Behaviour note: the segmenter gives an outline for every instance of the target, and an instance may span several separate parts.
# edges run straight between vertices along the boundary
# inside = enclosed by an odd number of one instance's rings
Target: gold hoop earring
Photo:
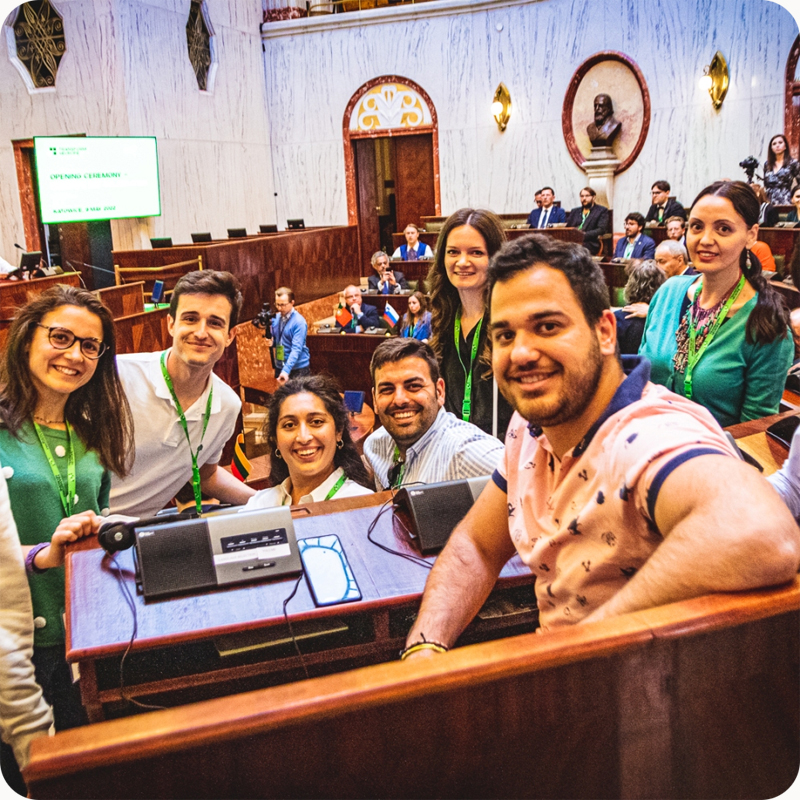
[[[277,447],[275,450],[275,457],[278,459],[282,459],[282,455]]]
[[[337,449],[341,450],[342,449],[344,445],[343,440],[339,440],[337,443]]]

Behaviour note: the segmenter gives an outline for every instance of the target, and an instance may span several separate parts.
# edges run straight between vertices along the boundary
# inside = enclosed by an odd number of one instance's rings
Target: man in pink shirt
[[[615,323],[602,273],[583,248],[537,235],[507,243],[490,265],[492,366],[500,390],[516,410],[507,432],[504,462],[464,520],[458,525],[428,578],[420,612],[406,643],[415,656],[439,652],[452,645],[488,596],[503,565],[516,551],[534,572],[542,631],[607,617],[718,591],[745,590],[791,580],[800,565],[800,531],[786,508],[759,473],[737,458],[713,417],[703,407],[649,382],[649,361],[617,355]]]

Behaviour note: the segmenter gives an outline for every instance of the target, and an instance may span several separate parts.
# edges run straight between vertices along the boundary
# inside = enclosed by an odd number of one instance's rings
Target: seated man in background
[[[406,244],[399,247],[395,250],[392,256],[393,259],[401,259],[404,261],[413,261],[421,259],[433,259],[433,251],[426,243],[419,241],[419,230],[416,224],[410,223],[404,228],[404,233],[406,240]]]
[[[344,289],[343,297],[345,305],[336,316],[336,324],[337,330],[347,333],[357,333],[369,328],[380,328],[380,318],[376,307],[362,302],[360,289],[352,284]]]
[[[435,355],[428,344],[412,338],[391,338],[380,343],[374,352],[370,367],[373,384],[373,398],[375,410],[383,426],[365,440],[363,453],[374,473],[376,486],[379,490],[411,483],[434,483],[492,474],[503,451],[503,443],[469,423],[444,410],[445,387]]]
[[[582,247],[541,237],[528,237],[505,243],[489,267],[492,364],[500,389],[516,410],[508,430],[503,462],[466,517],[455,529],[428,577],[420,611],[406,641],[413,658],[431,656],[450,648],[489,595],[504,564],[516,551],[533,573],[542,632],[584,621],[594,621],[715,592],[752,589],[792,581],[800,564],[800,531],[783,503],[759,473],[737,458],[716,421],[704,408],[649,381],[649,363],[641,358],[616,356],[616,328],[602,272]]]
[[[672,239],[666,239],[656,247],[654,259],[656,263],[666,274],[667,278],[671,278],[679,275],[687,274],[692,275],[698,273],[688,262],[688,253],[684,245],[677,241]]]
[[[551,187],[543,187],[541,191],[542,204],[540,208],[534,208],[529,215],[528,222],[529,227],[534,228],[542,229],[554,224],[562,223],[566,223],[566,213],[563,208],[554,205],[555,198],[554,191]]]
[[[187,481],[191,481],[199,511],[201,492],[224,503],[244,504],[255,492],[218,465],[224,446],[233,434],[242,403],[236,394],[212,369],[233,339],[242,299],[237,279],[231,273],[203,270],[186,274],[178,281],[172,294],[168,318],[168,330],[173,339],[172,347],[162,352],[117,355],[117,369],[129,402],[134,421],[136,453],[130,472],[124,480],[113,475],[110,502],[111,512],[140,517],[152,517],[167,504]]]
[[[542,197],[542,189],[536,191],[534,198],[535,208],[541,208],[543,204]]]
[[[686,228],[686,222],[681,216],[672,216],[666,219],[666,228],[667,238],[678,242],[686,248],[686,240],[685,236]]]
[[[306,343],[308,324],[304,317],[294,309],[295,299],[293,291],[287,287],[281,287],[276,290],[275,306],[278,313],[272,321],[271,330],[271,339],[267,340],[270,348],[274,347],[274,356],[275,376],[279,384],[283,384],[290,378],[298,377],[310,374],[310,354]]]
[[[669,197],[670,185],[666,180],[660,180],[655,182],[651,188],[651,193],[652,203],[646,216],[645,227],[650,226],[663,225],[671,216],[678,216],[685,220],[686,218],[686,212],[683,206],[676,200]]]
[[[655,241],[642,233],[645,222],[641,214],[637,212],[630,212],[625,219],[625,236],[618,241],[614,254],[614,259],[653,259],[655,254]]]
[[[392,294],[411,290],[402,272],[391,269],[388,255],[382,251],[376,251],[371,258],[371,264],[376,273],[369,276],[368,280],[369,292]]]
[[[567,227],[574,227],[583,231],[584,235],[583,246],[593,255],[597,255],[600,249],[599,237],[609,232],[609,214],[607,208],[596,203],[596,191],[592,188],[587,186],[582,189],[579,195],[581,205],[571,210],[567,216],[566,223]]]

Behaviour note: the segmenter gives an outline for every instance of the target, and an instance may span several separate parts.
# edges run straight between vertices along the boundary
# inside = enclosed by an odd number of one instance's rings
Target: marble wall
[[[191,231],[206,230],[224,238],[227,227],[245,227],[254,232],[259,224],[276,222],[259,25],[264,17],[262,0],[207,1],[218,63],[211,92],[200,92],[187,54],[186,31],[190,0],[52,0],[64,18],[67,49],[60,66],[55,91],[29,93],[9,60],[5,36],[0,38],[0,254],[15,262],[13,242],[24,242],[11,140],[40,135],[83,133],[90,135],[155,135],[158,139],[162,211],[161,217],[111,222],[115,248],[148,246],[148,236],[172,236],[176,242],[189,241]]]
[[[588,56],[603,50],[621,51],[633,59],[643,72],[652,100],[651,130],[638,161],[616,179],[617,223],[629,210],[647,210],[651,182],[666,177],[676,195],[688,204],[698,189],[715,178],[744,176],[737,163],[752,153],[762,161],[769,137],[783,129],[784,65],[799,28],[788,11],[767,0],[677,0],[667,3],[636,0],[440,0],[420,5],[357,14],[264,24],[263,32],[275,186],[279,196],[279,216],[304,216],[307,224],[344,223],[347,219],[342,131],[343,114],[350,97],[368,80],[381,75],[402,75],[420,84],[432,98],[439,119],[442,210],[445,214],[465,205],[486,206],[504,214],[530,209],[534,189],[545,183],[554,185],[565,207],[575,206],[586,177],[570,158],[563,140],[561,121],[563,99],[574,71]],[[732,76],[723,108],[717,113],[698,80],[717,48],[728,58]],[[501,80],[508,86],[514,106],[506,133],[499,133],[489,110],[494,91]]]
[[[186,52],[185,27],[190,0],[52,0],[64,18],[68,50],[61,63],[56,90],[30,93],[9,60],[5,35],[0,37],[0,255],[15,261],[13,243],[24,241],[11,140],[46,134],[149,135],[158,136],[162,199],[162,217],[112,222],[115,248],[146,246],[148,236],[171,235],[175,241],[187,241],[191,231],[207,230],[224,237],[227,226],[249,228],[302,216],[308,225],[345,224],[347,215],[342,126],[346,104],[362,84],[378,75],[403,75],[424,87],[438,112],[442,207],[445,214],[467,203],[509,213],[530,209],[533,189],[551,182],[566,207],[574,205],[585,176],[569,157],[561,132],[561,104],[573,71],[588,56],[600,50],[622,50],[638,63],[649,86],[653,105],[650,134],[638,161],[618,178],[615,199],[618,212],[646,206],[651,181],[666,176],[679,197],[688,202],[697,188],[717,176],[740,177],[739,160],[753,153],[761,160],[767,139],[783,127],[783,72],[798,27],[786,9],[765,0],[676,0],[666,3],[637,0],[442,0],[364,12],[267,23],[260,30],[265,0],[207,0],[219,60],[212,92],[199,92]],[[715,112],[697,80],[716,49],[722,50],[731,64],[731,87],[721,112]],[[514,111],[506,133],[499,133],[490,114],[491,98],[500,80],[510,88]]]

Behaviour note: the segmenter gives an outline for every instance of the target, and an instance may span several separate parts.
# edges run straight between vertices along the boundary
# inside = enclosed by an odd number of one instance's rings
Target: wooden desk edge
[[[30,762],[24,776],[33,782],[117,763],[184,750],[209,738],[235,740],[303,720],[332,718],[346,706],[347,713],[385,702],[391,697],[406,699],[426,694],[452,690],[468,684],[492,682],[524,672],[539,671],[569,662],[608,656],[661,638],[699,634],[800,610],[800,579],[796,578],[790,585],[751,592],[708,595],[591,624],[576,626],[544,635],[528,634],[462,648],[435,659],[409,663],[393,662],[286,685],[258,690],[140,716],[99,723],[33,741]]]

